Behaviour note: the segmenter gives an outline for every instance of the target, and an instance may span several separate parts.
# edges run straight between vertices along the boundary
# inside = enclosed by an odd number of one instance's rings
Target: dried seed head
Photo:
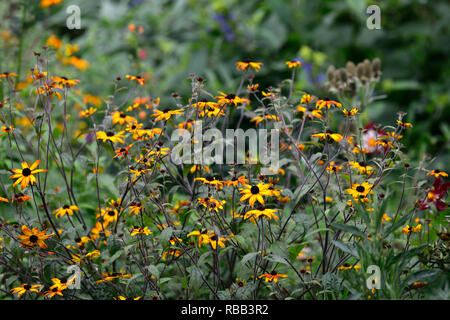
[[[372,66],[369,60],[367,59],[365,59],[363,63],[364,63],[364,75],[369,79],[371,78],[372,70]]]
[[[344,68],[340,68],[342,69],[339,69],[339,77],[342,82],[347,82],[347,72]]]
[[[328,81],[332,83],[334,79],[334,73],[336,69],[335,68],[333,65],[330,65],[327,70],[326,73]]]
[[[355,64],[351,61],[348,61],[346,64],[346,69],[348,73],[352,76],[355,76],[356,74],[356,68]]]
[[[360,62],[359,64],[358,62],[356,69],[357,77],[361,79],[364,75],[364,64]]]
[[[379,58],[375,58],[372,62],[372,72],[373,70],[375,74],[376,73],[380,71],[381,71],[381,60]]]

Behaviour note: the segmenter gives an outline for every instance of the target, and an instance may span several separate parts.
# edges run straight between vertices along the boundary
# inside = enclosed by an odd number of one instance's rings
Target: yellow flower
[[[22,169],[12,169],[12,170],[15,174],[9,177],[12,179],[17,179],[13,185],[14,186],[15,186],[20,183],[21,184],[21,188],[22,190],[27,187],[30,183],[35,184],[36,183],[36,179],[33,175],[40,172],[45,172],[48,170],[42,169],[36,169],[40,162],[40,160],[36,160],[30,167],[26,161],[25,163],[25,161],[21,163]]]
[[[438,178],[440,176],[444,177],[448,177],[448,174],[445,172],[441,171],[437,169],[433,170],[427,173],[427,175],[432,175],[436,178]]]
[[[332,106],[336,106],[340,108],[342,108],[342,104],[336,101],[332,100],[328,98],[323,98],[325,99],[321,99],[316,102],[316,108],[320,109],[319,110],[323,108],[323,107],[327,107],[328,109]]]
[[[248,99],[242,98],[239,97],[234,94],[228,94],[228,95],[220,91],[217,91],[222,95],[215,98],[218,99],[218,103],[221,104],[233,104],[236,106],[239,104],[247,103],[251,102]]]
[[[83,110],[79,112],[79,117],[81,118],[85,118],[90,116],[96,112],[97,110],[96,108],[92,107],[88,108],[90,109]]]
[[[373,192],[372,187],[374,186],[366,182],[365,182],[361,184],[353,184],[351,189],[346,189],[346,191],[347,193],[352,195],[354,199],[363,198],[368,197],[366,196],[370,193],[373,194]]]
[[[275,271],[270,272],[272,273],[268,273],[260,275],[258,278],[265,278],[265,282],[273,282],[277,283],[278,282],[278,278],[286,278],[289,276],[285,274],[279,274]]]
[[[343,167],[344,166],[339,166],[333,161],[331,162],[330,162],[328,167],[325,169],[329,172],[333,172],[332,173],[340,171]]]
[[[244,71],[250,68],[254,69],[255,71],[259,71],[261,67],[262,63],[260,62],[254,62],[250,59],[245,59],[244,61],[240,61],[236,63],[236,69],[239,71]]]
[[[390,218],[385,212],[382,217],[382,221],[380,222],[388,221],[392,220],[391,216]]]
[[[183,112],[183,109],[179,109],[175,110],[166,109],[162,111],[157,109],[154,110],[155,113],[152,115],[150,116],[155,117],[155,121],[166,120],[166,121],[170,119],[172,115],[183,115],[182,110]]]
[[[78,207],[74,205],[65,205],[53,211],[53,215],[54,213],[57,219],[58,218],[58,216],[62,217],[66,214],[71,215],[69,216],[73,215],[74,212],[72,211],[79,211],[79,207]]]
[[[131,81],[136,81],[142,86],[144,85],[145,81],[145,79],[144,78],[140,76],[136,76],[126,75],[126,78],[130,80]]]
[[[23,294],[27,292],[32,292],[39,293],[39,292],[38,288],[42,286],[39,284],[36,285],[22,284],[22,286],[11,289],[12,294],[17,293],[18,298],[19,297]]]
[[[102,140],[103,142],[110,141],[113,143],[119,143],[117,142],[124,143],[124,140],[121,138],[124,138],[124,132],[126,131],[120,131],[119,133],[115,134],[114,132],[110,131],[105,132],[103,131],[98,131],[96,134],[98,140]]]
[[[335,140],[333,141],[340,142],[343,138],[343,136],[339,134],[333,133],[329,130],[325,133],[312,134],[311,137],[316,137],[320,139],[327,139],[330,141]]]
[[[49,7],[55,5],[56,5],[62,2],[64,0],[41,0],[40,6],[43,7]]]
[[[271,220],[272,218],[277,221],[279,220],[278,216],[275,213],[279,210],[263,208],[261,209],[251,210],[247,212],[243,215],[245,220],[250,219],[255,220],[253,219],[264,218],[268,220]]]
[[[134,236],[140,234],[148,235],[152,233],[151,232],[147,227],[142,228],[135,226],[136,227],[132,227],[132,229],[130,233],[131,236]]]
[[[128,124],[137,122],[136,118],[129,116],[123,112],[117,111],[115,112],[114,112],[112,116],[113,116],[112,123],[114,124],[118,123],[122,125],[125,123],[129,123]]]
[[[348,111],[344,108],[343,111],[344,114],[348,117],[355,115],[358,111],[358,109],[356,108],[354,108]]]
[[[264,205],[263,195],[264,196],[273,196],[273,192],[269,189],[272,185],[261,183],[257,184],[259,185],[251,185],[245,184],[245,188],[241,188],[239,189],[241,194],[243,194],[240,200],[242,202],[248,199],[250,206],[253,208],[255,201],[257,201],[261,204]]]
[[[298,60],[290,60],[292,61],[288,61],[285,63],[288,67],[289,68],[294,68],[299,67],[300,69],[301,65],[301,62]]]
[[[405,123],[399,120],[396,120],[399,125],[404,128],[408,128],[413,126],[412,125],[411,123]]]
[[[363,162],[358,162],[350,161],[349,163],[351,167],[357,169],[360,174],[364,173],[369,174],[373,171],[374,171],[373,167],[370,166]]]

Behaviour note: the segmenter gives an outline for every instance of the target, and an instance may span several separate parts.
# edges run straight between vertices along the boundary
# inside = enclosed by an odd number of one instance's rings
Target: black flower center
[[[206,180],[211,182],[212,181],[215,179],[211,176],[208,176],[206,179]]]
[[[31,175],[31,170],[28,168],[26,168],[22,170],[22,175],[26,177],[27,176]]]
[[[63,206],[63,209],[69,209],[70,207],[70,205],[67,205],[67,204]]]
[[[113,211],[109,211],[106,213],[110,216],[114,216],[115,214],[115,212]]]
[[[252,186],[250,190],[252,194],[258,194],[260,190],[259,189],[257,186]]]
[[[365,191],[365,188],[362,186],[358,186],[357,188],[356,186],[356,191],[357,191],[361,193]]]
[[[26,290],[32,289],[31,288],[31,286],[27,284],[22,287]]]
[[[32,243],[36,243],[38,241],[38,237],[35,235],[33,235],[29,237],[29,241]]]
[[[105,134],[109,137],[115,136],[114,135],[114,133],[110,131]]]
[[[271,274],[271,275],[275,276],[273,275],[277,275],[277,272],[276,271],[272,271]]]
[[[440,174],[440,170],[437,169],[433,171],[438,174],[439,172]]]
[[[235,99],[236,97],[237,96],[233,94],[229,94],[224,98],[231,100]]]
[[[126,114],[124,113],[120,113],[120,117],[123,118],[127,117],[126,116]]]

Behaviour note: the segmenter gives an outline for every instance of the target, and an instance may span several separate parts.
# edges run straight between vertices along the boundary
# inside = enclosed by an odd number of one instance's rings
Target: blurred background
[[[405,135],[406,151],[411,159],[419,160],[425,152],[437,157],[435,167],[444,170],[449,161],[450,127],[449,123],[450,71],[450,2],[445,0],[394,0],[372,1],[358,0],[324,1],[296,0],[111,0],[52,0],[10,0],[0,2],[0,18],[2,25],[0,36],[0,72],[15,72],[20,75],[16,85],[27,95],[27,87],[30,82],[30,68],[36,64],[35,52],[42,52],[42,45],[49,46],[49,70],[57,75],[81,80],[79,98],[73,97],[74,101],[98,104],[114,91],[113,80],[128,74],[145,76],[148,84],[139,92],[142,96],[161,97],[161,105],[174,104],[171,93],[178,92],[186,103],[190,93],[189,74],[194,73],[205,78],[210,92],[234,92],[239,85],[241,75],[235,68],[235,62],[249,58],[264,64],[262,70],[256,74],[260,88],[264,89],[290,77],[290,71],[284,62],[299,58],[303,65],[296,81],[296,89],[304,90],[320,97],[329,96],[325,89],[327,67],[344,67],[347,61],[359,62],[377,57],[382,60],[382,77],[376,88],[376,95],[385,94],[386,98],[370,105],[367,109],[369,120],[383,125],[394,124],[399,111],[407,112],[406,121],[414,125]],[[374,3],[381,8],[381,29],[368,30],[366,8]],[[66,20],[70,15],[66,11],[71,4],[80,7],[81,30],[68,30]],[[1,88],[0,93],[3,97],[5,90]]]

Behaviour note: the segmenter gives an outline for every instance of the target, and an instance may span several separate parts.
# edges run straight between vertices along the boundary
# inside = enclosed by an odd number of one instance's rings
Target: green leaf
[[[348,244],[342,242],[338,240],[331,240],[334,245],[343,251],[357,258],[359,258],[359,256],[356,249]]]
[[[330,226],[335,229],[337,229],[351,233],[358,236],[362,238],[364,238],[366,237],[364,233],[356,227],[343,224],[340,224],[332,223]]]

